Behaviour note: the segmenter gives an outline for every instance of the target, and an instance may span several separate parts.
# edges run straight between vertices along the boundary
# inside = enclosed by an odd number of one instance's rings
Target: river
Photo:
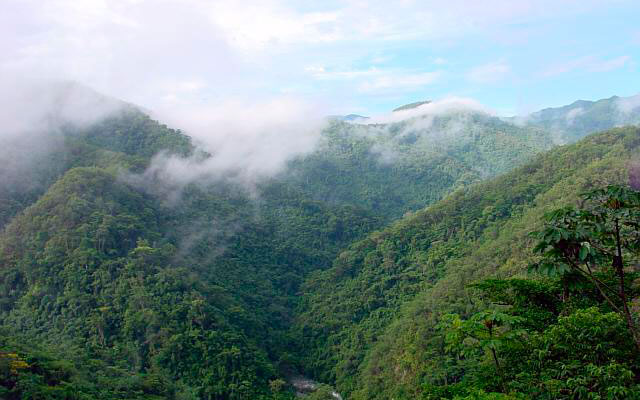
[[[306,377],[299,375],[290,375],[287,380],[290,384],[295,388],[297,397],[301,397],[307,394],[314,392],[318,388],[318,383]],[[332,391],[331,394],[335,400],[342,400],[341,396],[337,391]]]

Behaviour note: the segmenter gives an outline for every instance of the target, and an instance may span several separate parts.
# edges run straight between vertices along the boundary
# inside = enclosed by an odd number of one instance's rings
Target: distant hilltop
[[[392,110],[394,112],[412,109],[418,107],[422,105],[431,103],[431,101],[430,100],[426,100],[424,101],[420,101],[404,105],[399,107]]]
[[[331,119],[349,122],[362,122],[370,119],[370,117],[360,115],[356,114],[350,114],[346,115],[333,115],[328,117]],[[396,108],[391,111],[394,112],[413,109],[423,105],[431,103],[431,100],[427,100],[423,101],[420,101],[407,104]]]
[[[330,116],[331,119],[334,119],[342,121],[354,122],[368,120],[369,118],[370,117],[353,114],[349,114],[347,115],[338,115]]]

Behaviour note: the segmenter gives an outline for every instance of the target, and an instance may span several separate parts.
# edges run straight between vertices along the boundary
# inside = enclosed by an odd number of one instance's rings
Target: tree
[[[452,351],[456,351],[464,356],[466,347],[477,348],[481,348],[490,353],[498,375],[503,379],[503,373],[498,354],[499,349],[506,344],[515,340],[526,332],[520,329],[513,329],[514,325],[522,321],[522,318],[515,316],[496,310],[487,310],[476,313],[467,320],[462,320],[457,314],[450,314],[445,316],[441,325],[447,331],[445,339],[447,344],[447,350]]]
[[[584,194],[580,208],[566,207],[552,212],[546,216],[546,222],[542,230],[531,233],[538,241],[534,250],[542,255],[542,260],[533,266],[537,270],[568,276],[572,272],[574,277],[585,278],[591,282],[608,305],[623,317],[639,351],[640,351],[640,332],[629,305],[638,290],[633,285],[633,280],[638,274],[629,269],[640,261],[640,192],[625,186],[612,185]]]
[[[636,190],[640,190],[640,162],[635,162],[630,165],[629,172],[629,183],[632,188]]]
[[[335,393],[332,387],[328,385],[324,384],[318,384],[313,392],[303,397],[303,399],[308,400],[334,400],[340,398],[333,394]]]

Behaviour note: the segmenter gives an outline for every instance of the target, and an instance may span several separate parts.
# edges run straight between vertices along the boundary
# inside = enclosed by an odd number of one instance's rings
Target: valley
[[[447,313],[467,315],[482,308],[468,287],[487,278],[523,277],[533,254],[527,234],[539,225],[545,211],[576,202],[582,191],[608,184],[625,184],[640,141],[638,127],[615,128],[638,120],[639,108],[612,115],[588,110],[585,103],[534,114],[525,124],[497,117],[459,103],[434,101],[397,109],[388,122],[329,120],[314,151],[290,158],[285,169],[250,188],[228,178],[202,178],[183,182],[171,180],[158,156],[195,166],[213,157],[182,132],[155,121],[134,105],[120,104],[117,111],[90,124],[56,123],[40,134],[55,142],[29,163],[15,163],[0,182],[1,225],[0,244],[0,360],[7,365],[0,394],[10,399],[32,393],[33,398],[65,398],[288,399],[302,386],[317,388],[304,396],[319,399],[325,391],[335,398],[356,399],[418,398],[431,388],[456,379],[456,370],[439,344],[438,320]],[[571,125],[555,124],[572,114]]]

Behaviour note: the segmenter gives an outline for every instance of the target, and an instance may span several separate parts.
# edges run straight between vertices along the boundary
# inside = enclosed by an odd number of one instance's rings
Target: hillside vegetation
[[[467,111],[451,110],[436,115],[429,114],[387,124],[354,124],[336,121],[325,131],[318,149],[310,155],[294,160],[285,179],[311,197],[332,204],[352,204],[382,216],[388,221],[402,216],[405,212],[417,210],[440,199],[453,190],[505,172],[526,161],[538,153],[553,146],[552,139],[547,132],[536,128],[520,127],[482,113]]]
[[[146,115],[133,107],[124,105],[115,113],[87,127],[64,123],[51,125],[48,132],[34,134],[38,143],[29,142],[14,144],[8,151],[16,153],[15,160],[4,160],[5,168],[0,174],[0,228],[7,224],[12,217],[34,202],[59,178],[68,170],[75,167],[95,166],[112,170],[119,169],[140,171],[148,166],[151,156],[165,150],[174,154],[185,155],[190,154],[193,150],[191,138],[156,122]],[[23,157],[26,152],[30,157]]]
[[[188,138],[136,112],[111,117],[85,130],[67,130],[61,138],[60,146],[47,155],[48,167],[34,172],[42,184],[27,191],[7,192],[7,218],[11,218],[0,236],[2,348],[27,363],[16,381],[3,381],[12,389],[10,397],[55,395],[96,398],[145,397],[243,398],[280,395],[269,387],[269,381],[278,381],[280,360],[288,362],[286,333],[300,281],[308,271],[328,265],[339,249],[380,224],[377,219],[351,206],[325,206],[278,182],[265,183],[259,204],[239,190],[221,184],[186,186],[178,203],[168,204],[160,181],[138,187],[125,171],[142,171],[161,148],[183,156],[193,151]],[[98,381],[88,380],[84,370],[95,370]]]
[[[614,96],[610,98],[593,101],[579,100],[569,105],[555,108],[547,108],[533,113],[524,117],[517,117],[511,120],[516,122],[520,125],[539,127],[552,134],[555,140],[561,143],[570,143],[583,137],[587,134],[625,125],[640,124],[640,95],[629,97],[622,97]]]
[[[32,142],[19,143],[0,175],[0,399],[292,399],[296,392],[285,380],[302,372],[334,386],[348,399],[428,398],[470,396],[477,392],[518,392],[518,387],[505,387],[505,379],[478,384],[493,367],[482,345],[466,348],[476,312],[483,312],[509,283],[493,283],[474,288],[467,286],[487,278],[522,277],[534,257],[529,232],[541,226],[543,213],[565,204],[577,204],[581,191],[626,181],[626,163],[638,153],[638,128],[617,128],[553,150],[555,134],[538,126],[521,126],[475,111],[453,110],[382,124],[331,121],[314,152],[294,158],[280,175],[259,181],[251,193],[231,180],[167,181],[151,167],[160,153],[201,160],[213,156],[197,148],[190,137],[155,121],[135,107],[122,104],[116,112],[91,124],[74,124],[55,119],[50,132],[39,132]],[[613,325],[610,340],[628,341],[623,324],[602,303],[588,289],[572,288],[584,298],[584,307],[555,308],[545,321],[559,324],[572,315]],[[628,390],[635,381],[628,377],[636,352],[621,346],[611,373],[622,371],[621,390]],[[518,303],[499,311],[515,326],[531,304]],[[517,290],[537,290],[557,297],[559,284],[551,278],[532,289],[524,282]],[[522,349],[499,350],[499,360],[516,359]],[[309,398],[331,397],[332,389],[323,383]],[[43,142],[27,158],[18,156],[36,140]],[[538,332],[542,344],[551,333]]]
[[[446,351],[443,336],[436,331],[443,315],[453,313],[468,316],[483,309],[483,304],[468,286],[483,279],[525,275],[529,264],[535,260],[530,232],[540,227],[545,213],[563,205],[577,202],[579,193],[611,183],[626,182],[628,161],[637,156],[640,143],[640,130],[636,128],[620,128],[591,136],[576,144],[562,147],[541,155],[531,162],[497,179],[460,190],[434,205],[407,217],[351,246],[337,257],[332,268],[312,275],[303,288],[305,297],[296,329],[300,341],[306,348],[309,369],[319,378],[336,383],[338,390],[355,399],[415,398],[425,393],[425,387],[455,382],[460,376],[456,363]]]

